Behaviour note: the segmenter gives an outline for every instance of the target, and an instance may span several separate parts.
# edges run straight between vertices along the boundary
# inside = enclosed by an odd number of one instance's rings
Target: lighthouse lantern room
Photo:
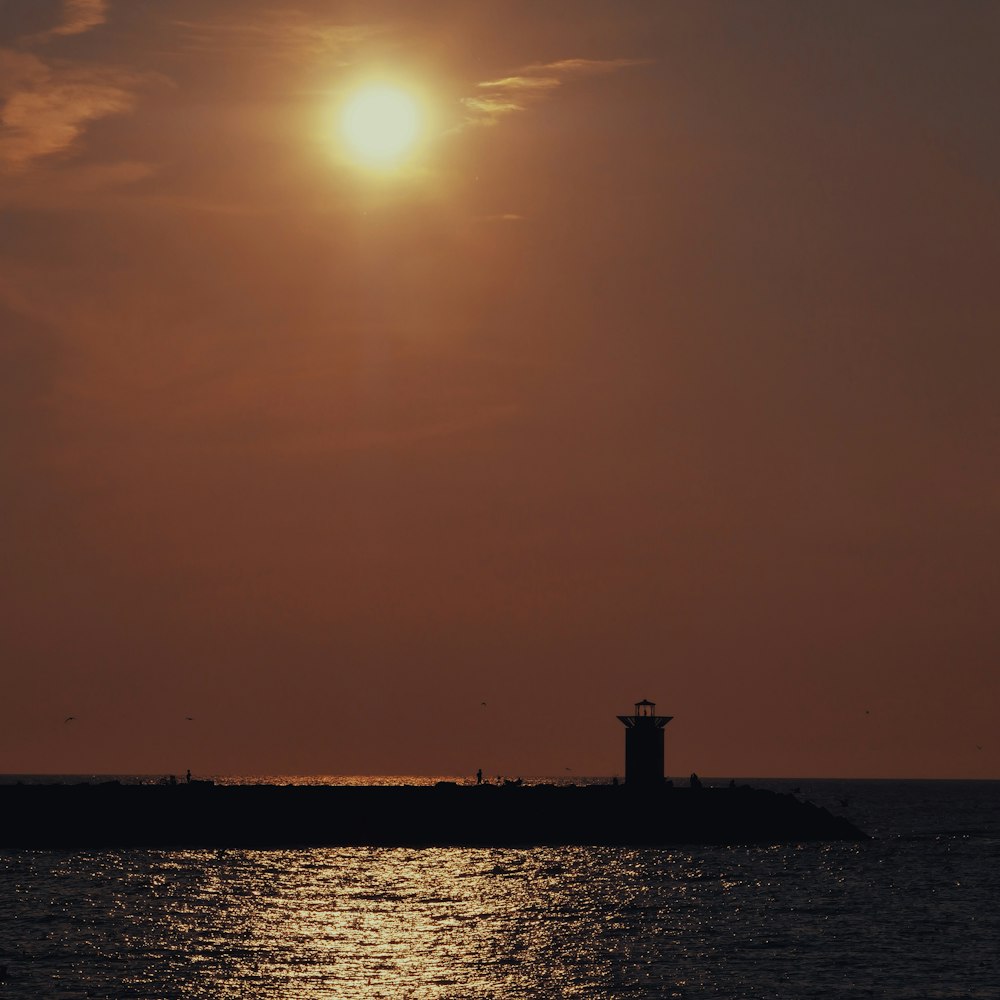
[[[661,787],[664,779],[664,728],[673,717],[655,715],[655,703],[644,699],[635,704],[635,713],[630,716],[617,716],[626,728],[626,754],[625,783],[627,787]]]

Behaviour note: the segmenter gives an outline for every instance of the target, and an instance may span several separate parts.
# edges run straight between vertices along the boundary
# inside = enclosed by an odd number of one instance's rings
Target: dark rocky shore
[[[721,789],[695,788],[631,789],[627,786],[432,786],[221,786],[197,782],[189,784],[136,786],[115,784],[20,785],[0,787],[0,848],[24,848],[382,846],[697,845],[766,844],[867,839],[866,835],[847,821],[794,796],[745,787]]]

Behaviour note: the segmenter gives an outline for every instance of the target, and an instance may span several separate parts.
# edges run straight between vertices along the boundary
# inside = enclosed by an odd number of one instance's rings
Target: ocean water
[[[1000,998],[1000,782],[750,781],[797,794],[851,818],[875,838],[866,843],[729,848],[347,849],[176,851],[0,851],[0,998],[276,998],[549,998],[771,997]]]

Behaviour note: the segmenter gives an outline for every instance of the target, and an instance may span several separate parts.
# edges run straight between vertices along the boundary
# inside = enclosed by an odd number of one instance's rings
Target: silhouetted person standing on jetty
[[[478,786],[482,784],[483,773],[481,768],[479,768],[476,773],[476,782]]]

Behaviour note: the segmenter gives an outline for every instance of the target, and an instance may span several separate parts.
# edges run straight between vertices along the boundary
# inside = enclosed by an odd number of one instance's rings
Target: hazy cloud
[[[199,21],[177,20],[171,23],[179,31],[182,50],[201,53],[251,52],[258,56],[281,58],[338,54],[347,47],[363,40],[376,32],[376,28],[363,24],[325,24],[297,10],[262,11],[253,21],[243,17]]]
[[[510,112],[521,111],[525,109],[525,103],[512,100],[504,96],[494,97],[471,97],[462,99],[462,103],[471,111],[481,115],[482,119],[478,124],[494,124],[499,117]]]
[[[543,73],[548,72],[567,75],[575,74],[580,75],[588,75],[612,73],[624,69],[650,64],[652,60],[644,59],[623,58],[604,60],[596,60],[576,58],[541,64],[533,64],[525,68],[522,72],[527,73]]]
[[[50,32],[52,36],[63,36],[79,34],[87,31],[105,21],[107,12],[107,0],[64,0],[64,21]]]
[[[152,79],[149,75],[102,67],[91,67],[49,63],[29,53],[0,49],[0,122],[4,127],[0,137],[0,168],[18,172],[38,158],[63,151],[72,146],[90,122],[107,116],[130,112],[136,103],[136,92]]]
[[[499,80],[482,82],[476,85],[480,88],[487,89],[512,90],[546,90],[561,86],[561,79],[554,77],[510,76]]]
[[[477,88],[481,93],[461,99],[471,114],[465,124],[492,125],[507,114],[526,110],[528,106],[575,78],[607,74],[648,63],[648,60],[622,58],[605,60],[571,58],[545,63],[529,64],[510,76],[478,83]]]
[[[51,29],[22,40],[26,43],[44,43],[58,37],[82,34],[101,24],[106,20],[108,4],[108,0],[64,0],[62,19],[58,25]]]
[[[51,211],[57,209],[78,209],[83,206],[96,211],[106,210],[110,203],[103,195],[114,197],[123,189],[155,174],[157,169],[150,163],[124,160],[110,163],[87,163],[76,165],[70,170],[39,166],[12,174],[0,188],[0,208],[15,207],[21,210],[35,209]]]

